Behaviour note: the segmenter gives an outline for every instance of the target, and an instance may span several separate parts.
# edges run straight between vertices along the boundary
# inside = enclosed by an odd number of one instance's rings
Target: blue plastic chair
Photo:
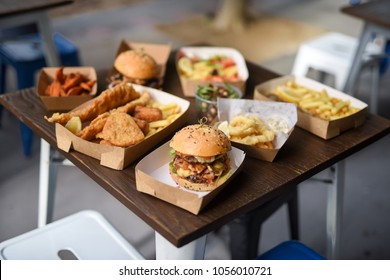
[[[262,254],[255,259],[259,260],[325,260],[325,258],[312,249],[306,245],[299,241],[293,240],[289,240],[291,241],[286,241],[276,246]]]
[[[35,85],[35,73],[42,68],[47,66],[45,60],[44,51],[42,48],[41,39],[39,33],[34,34],[24,35],[20,36],[13,40],[9,40],[0,42],[0,94],[5,92],[5,87],[7,68],[8,66],[12,66],[15,70],[17,82],[17,88],[20,89],[32,87]],[[78,49],[74,44],[62,35],[58,33],[53,34],[53,39],[59,55],[60,61],[63,66],[79,66],[80,64]],[[23,147],[23,152],[26,157],[31,156],[31,151],[33,139],[33,133],[31,129],[27,127],[24,123],[20,122],[21,135]],[[0,106],[0,125],[1,127],[2,106]]]

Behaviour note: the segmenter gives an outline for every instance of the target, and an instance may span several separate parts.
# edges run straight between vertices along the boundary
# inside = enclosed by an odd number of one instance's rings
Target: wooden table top
[[[182,209],[136,190],[135,174],[134,170],[138,160],[122,171],[113,170],[100,165],[98,160],[74,151],[68,153],[60,152],[90,177],[149,225],[178,248],[214,230],[245,213],[258,207],[275,197],[286,189],[303,181],[385,136],[390,133],[390,120],[374,115],[369,114],[364,125],[346,132],[341,135],[330,140],[324,140],[297,127],[272,163],[246,157],[242,170],[216,198],[197,215],[192,214]],[[31,88],[0,96],[0,103],[30,127],[51,145],[56,148],[54,124],[46,121],[43,116],[48,114],[36,94],[35,89]],[[248,62],[249,77],[245,98],[252,98],[254,87],[258,84],[279,75]],[[164,90],[183,98],[182,90],[174,64],[174,51],[169,58]],[[190,119],[196,119],[195,112],[194,99],[190,98],[191,106]],[[160,143],[164,143],[169,139],[165,139]]]
[[[6,0],[0,0],[0,18],[3,17],[11,16],[26,13],[49,9],[73,3],[75,0],[30,0],[26,1]]]
[[[375,1],[371,1],[356,5],[342,7],[341,10],[344,13],[356,17],[365,21],[373,23],[390,29],[390,1],[386,0],[379,0]]]

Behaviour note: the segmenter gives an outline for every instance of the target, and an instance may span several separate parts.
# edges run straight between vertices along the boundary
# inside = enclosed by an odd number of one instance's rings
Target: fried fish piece
[[[121,147],[125,147],[136,144],[140,142],[144,139],[144,135],[142,131],[130,115],[126,113],[118,112],[114,112],[108,117],[103,129],[102,134],[103,140],[107,141],[113,145]]]
[[[71,117],[75,116],[79,116],[82,122],[91,121],[99,115],[117,107],[125,104],[132,100],[140,97],[140,94],[131,85],[122,83],[114,87],[115,88],[108,89],[103,92],[90,103],[86,106],[70,112],[64,113],[55,113],[50,117],[44,116],[50,122],[56,122],[61,124],[65,124],[69,121]]]
[[[105,124],[110,114],[109,112],[105,112],[105,113],[99,115],[98,117],[91,121],[91,123],[85,127],[79,132],[76,135],[81,138],[89,141],[95,139],[97,134],[102,131]]]
[[[138,98],[129,102],[122,106],[105,113],[101,114],[97,117],[91,121],[91,123],[84,127],[77,135],[83,139],[89,141],[95,139],[97,134],[101,132],[109,115],[112,113],[117,112],[128,113],[132,112],[137,105],[145,105],[150,99],[150,95],[147,91],[143,92],[139,98]],[[146,129],[145,125],[141,124],[142,125],[141,129],[147,131],[148,127]]]
[[[98,143],[104,145],[108,145],[112,146],[112,144],[108,141],[103,139]]]
[[[120,112],[124,112],[130,114],[132,114],[137,106],[145,106],[151,99],[149,92],[145,91],[144,90],[141,94],[140,98],[139,98],[128,103],[122,106],[117,108],[116,111]]]

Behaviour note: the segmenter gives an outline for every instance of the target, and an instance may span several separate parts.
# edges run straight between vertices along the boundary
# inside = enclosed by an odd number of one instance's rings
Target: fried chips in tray
[[[279,151],[288,139],[297,121],[297,110],[294,104],[278,102],[268,102],[256,100],[242,99],[230,99],[218,98],[218,116],[219,122],[217,125],[229,138],[234,146],[246,152],[248,156],[270,162],[274,160]]]
[[[254,92],[254,99],[266,101],[277,101],[290,102],[294,104],[298,107],[298,119],[297,126],[310,132],[324,139],[330,139],[339,135],[345,131],[355,128],[363,124],[365,120],[367,112],[367,104],[347,94],[319,82],[306,77],[288,75],[269,80],[256,86]]]
[[[59,149],[68,152],[72,149],[100,160],[100,164],[118,170],[122,170],[135,160],[152,149],[170,134],[177,130],[184,124],[189,105],[188,101],[168,93],[152,88],[131,84],[122,84],[110,89],[108,89],[92,100],[67,113],[55,113],[50,117],[46,117],[48,121],[55,122],[57,143]],[[64,126],[74,116],[79,117],[82,124],[81,130],[73,133]]]

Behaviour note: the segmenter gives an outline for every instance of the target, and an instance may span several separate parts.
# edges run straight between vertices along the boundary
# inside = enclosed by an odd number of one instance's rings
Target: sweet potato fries
[[[64,74],[64,67],[59,67],[56,73],[54,81],[48,85],[45,91],[45,96],[58,97],[72,96],[88,94],[92,91],[92,88],[96,82],[95,80],[91,80],[86,77],[78,72],[74,73]]]

